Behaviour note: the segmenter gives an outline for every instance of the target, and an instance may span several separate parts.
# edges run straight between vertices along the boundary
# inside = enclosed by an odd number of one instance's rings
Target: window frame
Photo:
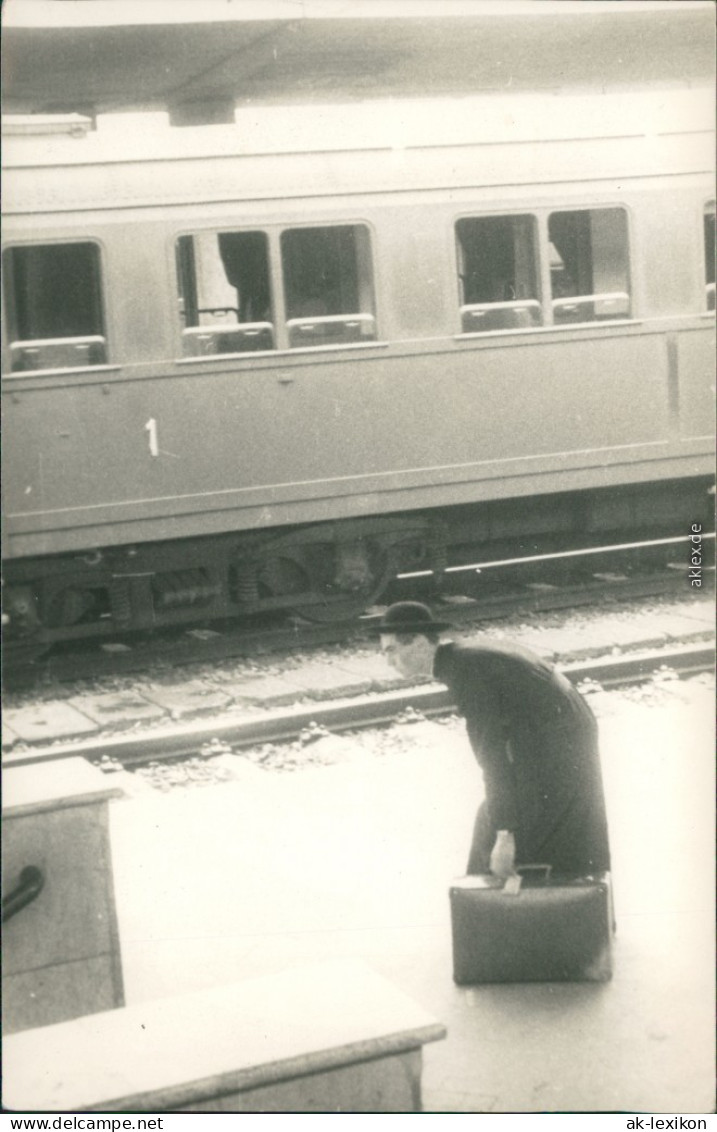
[[[575,207],[547,208],[545,218],[545,230],[547,242],[547,276],[550,281],[550,324],[556,329],[570,329],[580,327],[608,326],[635,322],[634,295],[632,227],[630,209],[624,204],[602,203],[595,205],[579,205]],[[556,300],[553,295],[552,281],[549,256],[550,239],[549,232],[550,219],[552,215],[568,212],[584,212],[589,214],[609,211],[620,211],[625,217],[625,241],[624,246],[626,257],[625,272],[627,284],[627,292],[597,292],[564,297],[565,301],[579,302],[605,300],[625,296],[629,307],[628,313],[602,319],[594,318],[562,323],[556,322],[554,317]]]
[[[456,341],[481,339],[509,335],[529,335],[571,331],[575,329],[587,330],[598,327],[611,327],[634,324],[640,320],[635,311],[634,248],[634,220],[631,207],[627,203],[614,201],[583,203],[574,203],[567,200],[556,204],[543,202],[540,206],[530,209],[523,206],[497,211],[493,208],[475,209],[454,214],[449,222],[455,285],[458,297],[455,312],[457,328],[453,336]],[[461,286],[459,248],[457,225],[460,220],[500,218],[529,217],[534,220],[535,257],[535,279],[538,296],[536,301],[540,304],[541,322],[532,326],[470,331],[463,330],[461,324]],[[625,215],[625,248],[630,314],[602,320],[593,319],[577,322],[555,323],[550,265],[549,219],[552,214],[562,212],[591,212],[620,210]],[[517,304],[525,306],[526,301]]]
[[[458,316],[461,323],[459,337],[464,338],[484,337],[488,335],[499,334],[531,333],[545,328],[544,316],[543,283],[541,268],[541,237],[540,218],[538,210],[530,211],[521,208],[513,210],[496,212],[493,208],[487,212],[473,212],[454,217],[452,229],[455,270],[455,279],[458,292]],[[520,219],[526,218],[531,221],[533,246],[532,251],[536,299],[500,301],[486,303],[468,304],[462,301],[463,276],[460,270],[461,243],[458,233],[458,223],[471,220],[487,220]],[[521,311],[536,304],[540,315],[540,322],[531,326],[504,327],[485,330],[464,330],[462,324],[464,312],[469,308],[488,311],[509,310]]]
[[[3,351],[9,364],[3,366],[3,376],[14,380],[49,375],[85,374],[98,371],[102,372],[119,368],[119,363],[113,359],[110,311],[108,301],[108,252],[104,239],[93,234],[69,238],[59,237],[36,239],[10,239],[3,245],[1,253],[2,261],[3,287],[2,304],[4,314],[3,321]],[[9,331],[18,329],[13,280],[9,289],[6,281],[12,274],[6,267],[6,255],[18,249],[77,246],[90,245],[96,249],[97,283],[97,298],[103,334],[94,335],[67,335],[46,339],[21,339],[13,337]],[[84,365],[80,363],[63,366],[46,366],[35,369],[14,369],[12,365],[12,347],[22,342],[44,344],[102,344],[105,360]]]
[[[376,275],[374,248],[374,232],[372,226],[365,221],[348,220],[341,219],[329,223],[305,222],[301,224],[282,225],[278,237],[281,272],[282,294],[284,305],[284,329],[287,334],[289,352],[339,349],[368,347],[379,343],[378,328]],[[285,267],[282,244],[283,237],[291,232],[336,229],[340,228],[365,229],[367,243],[367,254],[370,270],[370,282],[373,311],[360,310],[332,315],[301,316],[289,318],[285,280]],[[301,345],[291,345],[291,329],[318,323],[333,324],[352,321],[360,323],[370,319],[373,325],[375,336],[365,341],[346,341],[342,342]],[[360,285],[360,278],[357,271],[356,283]]]
[[[280,299],[274,286],[273,255],[274,226],[248,225],[236,226],[214,225],[203,227],[199,226],[174,231],[170,237],[169,258],[173,315],[177,329],[173,339],[178,342],[180,353],[174,360],[179,364],[215,362],[225,359],[240,359],[273,357],[280,349],[277,331],[277,310]],[[216,329],[209,325],[190,327],[184,325],[179,309],[179,302],[184,297],[180,290],[179,245],[181,239],[211,236],[218,238],[222,235],[240,235],[260,232],[266,239],[266,262],[269,279],[271,321],[217,325]],[[270,349],[239,351],[219,351],[191,355],[184,352],[185,337],[209,337],[218,333],[235,333],[243,327],[257,333],[269,327],[274,345]],[[196,263],[194,269],[194,286],[197,289]],[[229,310],[229,307],[217,307],[213,310]]]
[[[273,324],[274,345],[272,349],[238,352],[220,352],[203,355],[188,356],[182,353],[175,359],[175,363],[182,366],[212,362],[216,364],[225,360],[250,362],[255,359],[264,361],[281,356],[284,360],[290,356],[321,352],[360,350],[385,345],[378,335],[380,296],[379,276],[377,271],[376,234],[374,225],[366,218],[343,218],[326,221],[319,218],[296,223],[286,221],[265,223],[260,220],[244,225],[216,224],[177,229],[169,237],[169,260],[174,281],[172,293],[174,304],[173,314],[178,330],[175,339],[182,347],[182,327],[176,304],[179,298],[176,252],[179,239],[184,236],[216,235],[227,233],[262,232],[267,238],[268,264]],[[342,228],[363,227],[367,234],[374,312],[372,316],[376,334],[371,340],[313,345],[291,346],[285,293],[281,238],[285,232],[301,229]],[[317,316],[300,321],[319,321]],[[344,319],[351,316],[338,315],[333,318]],[[209,328],[203,326],[202,331],[209,332]]]

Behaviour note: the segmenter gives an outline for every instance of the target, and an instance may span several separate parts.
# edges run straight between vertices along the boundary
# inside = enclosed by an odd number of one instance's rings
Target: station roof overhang
[[[70,112],[105,113],[195,106],[346,102],[380,98],[464,95],[484,92],[539,91],[702,83],[713,79],[715,6],[711,0],[442,0],[208,0],[162,0],[5,0],[3,7],[3,109],[6,114]]]

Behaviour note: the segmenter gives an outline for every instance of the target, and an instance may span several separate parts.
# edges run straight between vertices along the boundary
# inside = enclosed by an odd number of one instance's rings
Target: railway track
[[[424,716],[446,715],[454,710],[448,691],[432,682],[394,691],[273,710],[251,719],[221,716],[144,733],[11,751],[3,758],[7,765],[42,764],[69,757],[82,757],[101,766],[120,765],[127,768],[158,761],[177,760],[194,757],[204,748],[211,754],[213,745],[221,750],[236,751],[262,745],[291,742],[311,727],[337,732],[387,726],[406,712],[417,712]],[[668,670],[681,678],[713,670],[715,653],[713,642],[699,642],[619,656],[559,665],[559,669],[576,685],[588,682],[607,688],[638,684]]]
[[[447,567],[438,579],[431,571],[400,575],[390,586],[385,601],[413,599],[450,604],[450,618],[458,627],[532,614],[684,593],[684,573],[663,563],[655,569],[655,554],[663,556],[688,540],[675,538],[639,543],[577,549],[513,559],[472,561]],[[38,658],[9,642],[5,645],[4,686],[9,691],[25,689],[42,682],[57,682],[143,672],[156,665],[177,666],[332,645],[362,636],[373,627],[381,614],[371,611],[353,621],[314,625],[296,618],[265,622],[214,622],[198,627],[116,638],[110,641],[58,646]],[[464,604],[451,604],[462,596],[471,599]]]

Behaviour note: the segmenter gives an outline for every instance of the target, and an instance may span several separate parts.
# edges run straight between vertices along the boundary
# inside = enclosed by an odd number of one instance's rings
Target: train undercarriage
[[[378,600],[397,574],[432,574],[437,590],[449,565],[544,554],[623,542],[688,535],[692,522],[699,522],[705,531],[712,528],[713,504],[709,482],[698,479],[538,497],[488,502],[432,512],[418,512],[341,521],[263,532],[247,532],[92,550],[82,554],[11,561],[5,565],[3,615],[6,641],[44,650],[61,641],[99,638],[182,625],[284,612],[318,623],[350,621]]]

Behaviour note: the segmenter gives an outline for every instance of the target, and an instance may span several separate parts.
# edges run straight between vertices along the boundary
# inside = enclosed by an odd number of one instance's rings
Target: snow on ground
[[[233,763],[232,780],[198,789],[141,789],[112,807],[113,855],[127,1002],[163,997],[336,957],[361,957],[448,1025],[448,1038],[424,1051],[424,1106],[431,1111],[602,1111],[709,1112],[713,1102],[714,772],[711,682],[703,677],[589,696],[600,722],[605,782],[611,826],[617,920],[613,980],[609,983],[456,988],[452,980],[448,885],[464,868],[475,810],[482,795],[480,775],[459,721],[406,723],[368,735],[319,738],[324,748],[309,767],[281,774],[245,757],[222,756]]]

